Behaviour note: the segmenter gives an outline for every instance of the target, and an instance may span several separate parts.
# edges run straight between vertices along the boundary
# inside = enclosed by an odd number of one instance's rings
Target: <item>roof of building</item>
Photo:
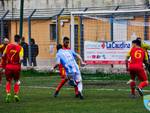
[[[91,7],[85,8],[87,7],[79,8],[60,8],[62,9],[55,8],[39,9],[24,9],[24,19],[26,19],[34,12],[33,16],[32,14],[32,19],[48,19],[54,17],[58,15],[70,15],[71,12],[80,11],[98,11],[107,10],[111,11],[118,10],[132,10],[141,9],[145,9],[149,8],[144,5],[139,5],[135,6],[137,5],[132,6],[126,5],[122,5],[124,6],[114,6],[98,7]],[[9,20],[15,20],[20,18],[20,10],[7,11],[5,10],[0,10],[0,18],[2,19],[5,15],[6,13],[6,17],[3,19]]]

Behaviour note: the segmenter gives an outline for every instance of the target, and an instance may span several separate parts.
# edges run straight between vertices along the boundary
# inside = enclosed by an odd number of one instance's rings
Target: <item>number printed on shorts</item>
[[[136,50],[138,51],[135,51],[134,57],[138,59],[142,57],[142,51],[140,50]]]

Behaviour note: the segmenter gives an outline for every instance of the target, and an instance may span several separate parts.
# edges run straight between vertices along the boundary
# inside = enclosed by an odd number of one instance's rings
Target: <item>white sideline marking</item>
[[[104,88],[95,88],[93,89],[84,89],[87,90],[91,90],[104,91],[130,91],[130,89],[112,89],[108,88],[110,89]],[[20,86],[23,87],[31,88],[38,89],[56,89],[56,87],[52,87],[38,86]],[[145,92],[150,92],[150,90],[142,90]],[[71,88],[63,88],[67,90],[73,89]]]

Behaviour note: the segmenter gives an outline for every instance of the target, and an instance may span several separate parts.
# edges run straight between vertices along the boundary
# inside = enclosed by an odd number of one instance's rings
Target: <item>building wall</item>
[[[51,20],[32,20],[32,34],[31,32],[32,38],[34,38],[36,42],[39,46],[39,54],[38,59],[45,59],[45,60],[49,59],[53,59],[53,61],[54,61],[56,50],[56,41],[51,39],[50,38],[50,30],[49,25],[53,23],[52,22]],[[84,40],[93,41],[104,41],[102,40],[110,41],[111,37],[110,36],[110,24],[109,19],[101,19],[97,20],[89,19],[85,19],[83,20],[84,32]],[[137,38],[135,37],[140,37],[144,39],[144,18],[142,17],[135,17],[135,18],[128,20],[127,35],[127,39],[130,40]],[[66,21],[60,26],[60,31],[61,43],[64,36],[66,36],[70,37],[70,20]],[[10,28],[10,32],[11,42],[12,40],[14,35],[18,33],[19,33],[19,21],[11,21]],[[23,37],[24,36],[26,40],[27,43],[28,41],[28,26],[27,21],[24,21]],[[79,21],[75,20],[75,24],[79,23],[77,22]],[[150,26],[149,28],[149,32],[150,32]],[[148,33],[149,36],[150,33]],[[149,19],[150,21],[150,18]]]
[[[83,22],[84,26],[84,36],[85,40],[98,41],[103,41],[110,40],[110,24],[108,19],[104,20],[103,19],[99,20],[91,19],[84,19],[84,24]]]
[[[130,40],[135,39],[135,35],[137,37],[142,37],[140,38],[144,39],[144,18],[143,17],[140,17],[136,18],[132,19],[134,20],[129,20],[130,26],[129,24],[127,30],[128,28],[128,40]]]
[[[60,32],[59,30],[60,34],[60,43],[63,43],[63,37],[67,36],[68,37],[70,38],[70,23],[68,22],[64,22],[63,25],[60,26]]]
[[[85,18],[83,19],[84,33],[83,31],[84,35],[84,40],[95,41],[110,41],[111,39],[110,30],[111,32],[111,27],[109,18],[90,19]],[[126,23],[119,23],[122,24],[127,24],[127,35],[126,39],[129,40],[135,39],[137,37],[142,37],[140,38],[144,39],[144,17],[133,17],[132,19],[128,19]],[[69,38],[70,34],[70,22],[69,22],[67,23],[66,23],[62,26],[60,27],[61,31],[60,29],[61,34],[64,34],[62,35],[61,36],[62,39],[64,36],[68,36]],[[75,23],[75,24],[79,23],[77,21],[79,20],[76,20]],[[148,37],[150,33],[148,32],[147,31]],[[148,27],[149,32],[150,31],[150,27]],[[120,33],[122,32],[117,32]]]
[[[50,58],[52,55],[53,57],[52,53],[50,57],[50,44],[50,43],[55,44],[55,42],[53,41],[50,42],[50,35],[49,26],[51,22],[50,20],[33,20],[32,23],[32,30],[31,37],[35,39],[36,42],[39,46],[39,53],[38,58],[45,59]],[[13,37],[14,35],[19,33],[19,21],[12,21],[11,24],[11,34],[10,32],[11,41],[13,41]],[[28,42],[28,26],[27,21],[24,21],[23,25],[24,27],[23,31],[23,35],[25,38],[26,42]]]

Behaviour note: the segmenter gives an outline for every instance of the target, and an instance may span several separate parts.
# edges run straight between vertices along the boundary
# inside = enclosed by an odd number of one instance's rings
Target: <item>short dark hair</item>
[[[63,41],[68,40],[70,39],[68,37],[64,37],[63,40]]]
[[[57,51],[60,49],[62,49],[62,45],[60,44],[58,44],[57,47]]]
[[[133,40],[132,43],[136,44],[136,40]]]
[[[141,46],[141,41],[139,40],[134,40],[131,42],[137,45],[137,46]]]
[[[34,45],[35,44],[35,40],[32,38],[31,37],[31,41]]]
[[[22,41],[25,41],[25,37],[22,37]]]
[[[141,48],[141,41],[140,40],[136,40],[136,45],[140,46]]]
[[[140,40],[141,42],[141,37],[137,37],[136,40]]]
[[[20,35],[15,35],[14,38],[15,43],[16,42],[20,42],[21,38]]]

